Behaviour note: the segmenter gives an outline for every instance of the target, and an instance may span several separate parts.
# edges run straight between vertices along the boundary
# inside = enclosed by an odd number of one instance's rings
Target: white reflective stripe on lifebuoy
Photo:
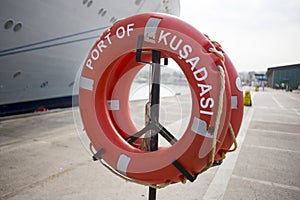
[[[213,135],[212,135],[208,133],[207,132],[207,125],[206,121],[200,119],[196,117],[194,117],[193,123],[191,129],[195,133],[208,138],[213,138]]]
[[[93,90],[94,80],[81,76],[80,78],[80,82],[79,84],[81,88],[92,91]]]
[[[126,176],[126,174],[129,163],[130,161],[132,159],[124,154],[121,154],[118,160],[117,165],[117,170],[121,173]]]
[[[240,77],[237,77],[235,82],[236,84],[237,89],[242,92],[243,92],[242,83]]]
[[[115,110],[120,110],[120,105],[119,100],[107,100],[107,102],[108,110],[112,110],[117,111]]]
[[[156,18],[151,18],[147,21],[144,31],[144,41],[149,42],[155,44],[155,38],[157,29],[159,24],[161,20],[162,19]]]
[[[236,96],[231,96],[231,109],[237,109],[238,105],[238,97]]]

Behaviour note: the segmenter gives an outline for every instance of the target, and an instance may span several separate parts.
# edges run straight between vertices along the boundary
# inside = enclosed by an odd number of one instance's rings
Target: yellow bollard
[[[252,106],[251,96],[250,91],[245,91],[244,100],[244,105],[247,106]]]
[[[257,92],[259,91],[259,87],[257,85],[255,88],[256,93]]]

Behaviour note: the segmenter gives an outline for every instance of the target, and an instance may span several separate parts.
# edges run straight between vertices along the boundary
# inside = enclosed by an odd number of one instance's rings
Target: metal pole
[[[160,57],[161,59],[160,51],[152,50],[152,77],[151,98],[150,119],[152,123],[159,124],[159,120],[160,94],[160,73],[161,75],[160,68]],[[151,130],[150,147],[150,151],[157,151],[158,149],[158,134],[157,130]],[[149,200],[155,200],[156,198],[156,189],[151,187],[149,187]]]

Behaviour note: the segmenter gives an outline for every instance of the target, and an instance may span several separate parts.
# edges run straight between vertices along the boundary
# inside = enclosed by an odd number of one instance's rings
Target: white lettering
[[[164,30],[161,30],[160,35],[158,41],[158,43],[162,42],[160,41],[163,40],[165,45],[168,45],[167,40],[167,36],[168,36],[172,33],[168,32],[165,34],[164,35]]]
[[[205,67],[203,67],[197,70],[198,71],[193,72],[194,76],[197,81],[202,81],[206,79],[208,75],[207,71]],[[202,75],[200,73],[202,72],[203,75],[202,76],[198,76],[199,74]]]
[[[212,108],[214,105],[214,99],[210,97],[206,99],[204,97],[200,99],[200,104],[202,108],[209,108],[207,107]]]
[[[189,45],[184,45],[182,49],[183,50],[179,50],[179,56],[184,59],[186,59],[188,56],[192,51],[192,47]]]
[[[195,57],[193,58],[187,59],[186,62],[187,63],[191,64],[192,68],[190,69],[193,71],[197,65],[200,59],[199,57]]]
[[[170,50],[177,51],[180,59],[185,59],[185,62],[190,65],[191,72],[192,72],[196,81],[201,83],[197,83],[197,85],[200,91],[199,93],[200,97],[199,103],[200,109],[200,114],[201,114],[212,116],[214,111],[210,110],[214,107],[214,99],[208,95],[213,88],[211,84],[206,84],[206,79],[208,78],[208,74],[207,70],[205,66],[200,68],[199,69],[198,65],[200,61],[200,57],[198,56],[191,56],[193,49],[191,45],[184,43],[184,40],[174,34],[174,35],[170,32],[164,31],[166,30],[161,30],[157,41],[157,44],[161,43],[168,47]],[[203,96],[207,95],[207,97]]]
[[[213,114],[213,112],[212,111],[208,111],[200,110],[200,114],[208,115],[212,116]]]
[[[97,60],[99,58],[100,54],[98,50],[97,49],[93,49],[91,53],[91,57],[93,60]]]
[[[90,53],[90,58],[87,59],[85,64],[85,68],[86,67],[92,70],[94,69],[93,65],[93,61],[98,60],[100,57],[100,53],[103,53],[104,49],[105,49],[109,46],[108,45],[112,44],[112,42],[110,38],[111,33],[109,32],[104,36],[105,40],[101,40],[96,44],[96,48],[92,49]],[[127,24],[126,29],[127,27],[126,32],[124,26],[120,26],[116,31],[116,34],[117,38],[121,39],[125,37],[125,35],[130,36],[131,32],[133,32],[134,28],[133,29],[134,23],[130,23],[132,24]]]
[[[132,24],[128,24],[127,27],[127,36],[129,37],[130,36],[130,32],[134,31],[133,30],[132,26],[133,27],[134,26],[133,22]]]
[[[87,67],[92,70],[93,70],[92,61],[93,60],[89,59],[86,61],[86,67]]]
[[[212,88],[212,86],[210,85],[202,84],[198,84],[198,87],[201,88],[202,91],[201,91],[200,95],[201,97],[211,90]]]
[[[110,35],[112,33],[108,33],[105,37],[105,40],[106,38],[109,43],[110,44],[111,44]]]
[[[121,26],[116,30],[116,34],[117,38],[121,39],[124,38],[125,34],[125,28],[122,26]]]
[[[97,45],[98,48],[101,53],[103,52],[102,48],[107,48],[107,45],[105,45],[103,40],[101,40]]]
[[[178,36],[174,35],[170,43],[170,48],[175,51],[178,49],[183,40],[181,38],[176,45],[177,46],[173,46],[173,44],[177,37]]]

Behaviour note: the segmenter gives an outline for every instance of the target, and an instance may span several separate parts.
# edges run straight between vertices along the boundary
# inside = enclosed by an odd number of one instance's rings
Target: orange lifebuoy
[[[223,127],[228,127],[231,109],[230,89],[225,66],[219,56],[208,50],[215,47],[204,35],[186,23],[177,18],[167,15],[152,13],[147,13],[130,17],[117,22],[100,37],[94,45],[88,55],[84,64],[80,78],[79,99],[80,112],[85,130],[94,148],[111,167],[128,177],[149,184],[161,184],[169,182],[175,183],[183,180],[186,172],[192,176],[199,174],[212,161],[211,156],[214,136],[219,143],[217,150],[218,151],[226,135]],[[187,78],[191,90],[192,102],[192,111],[189,124],[181,139],[168,148],[160,148],[156,151],[146,152],[127,142],[126,139],[138,132],[131,119],[129,109],[129,92],[131,83],[136,74],[144,64],[136,61],[137,43],[142,43],[142,60],[151,61],[149,51],[154,50],[161,52],[161,58],[172,58],[180,67]],[[222,84],[219,67],[224,69],[225,77],[225,90],[224,95],[219,92]],[[221,107],[223,112],[217,112]]]

